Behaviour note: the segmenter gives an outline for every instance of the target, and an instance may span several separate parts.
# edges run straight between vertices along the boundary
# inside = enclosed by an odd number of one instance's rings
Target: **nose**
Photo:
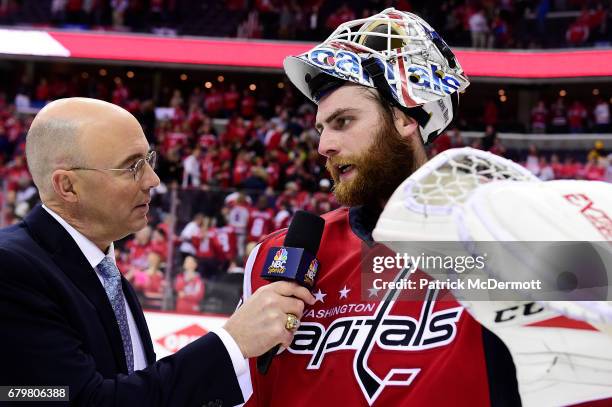
[[[147,191],[158,186],[160,183],[160,179],[151,166],[147,162],[144,167],[144,173],[141,179],[142,188]]]
[[[319,153],[327,158],[337,155],[340,151],[340,141],[338,135],[333,132],[333,131],[328,129],[324,129],[321,133],[319,142],[318,151]]]

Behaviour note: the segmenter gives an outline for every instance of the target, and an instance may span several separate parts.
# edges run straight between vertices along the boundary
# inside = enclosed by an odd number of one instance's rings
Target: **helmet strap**
[[[379,91],[384,100],[386,100],[390,105],[399,109],[409,116],[416,120],[420,127],[424,129],[430,118],[430,115],[420,106],[411,108],[407,108],[399,104],[394,98],[384,75],[384,72],[376,58],[371,58],[361,63],[363,68],[371,78],[375,88]]]

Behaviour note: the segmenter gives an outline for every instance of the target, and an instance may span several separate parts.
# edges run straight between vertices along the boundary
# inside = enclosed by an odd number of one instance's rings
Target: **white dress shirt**
[[[103,285],[103,280],[96,268],[105,256],[115,262],[114,249],[112,242],[106,254],[101,251],[97,246],[81,233],[69,224],[56,213],[44,205],[41,206],[60,223],[64,229],[68,232],[90,264],[101,284]],[[212,330],[221,340],[229,354],[237,377],[239,377],[248,371],[248,364],[237,344],[228,332],[221,328],[217,328]],[[127,303],[124,295],[124,303],[128,320],[134,358],[134,371],[141,370],[147,367],[143,344],[140,335],[130,308]],[[247,389],[243,389],[243,396]]]

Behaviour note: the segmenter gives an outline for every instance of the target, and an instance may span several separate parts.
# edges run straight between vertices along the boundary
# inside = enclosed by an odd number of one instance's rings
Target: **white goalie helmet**
[[[452,121],[458,102],[458,94],[466,89],[469,82],[453,52],[429,24],[416,15],[389,8],[369,18],[353,20],[342,24],[322,43],[301,55],[287,57],[284,62],[284,69],[291,82],[308,98],[317,103],[325,93],[347,81],[377,89],[387,102],[401,109],[418,122],[424,144],[431,143]]]

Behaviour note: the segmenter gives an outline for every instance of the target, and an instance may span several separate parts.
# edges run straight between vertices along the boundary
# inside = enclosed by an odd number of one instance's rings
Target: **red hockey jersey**
[[[249,362],[253,393],[246,406],[461,406],[518,405],[518,393],[513,365],[496,368],[494,360],[508,361],[507,349],[488,331],[482,327],[453,299],[440,301],[436,290],[424,290],[420,301],[398,301],[392,292],[362,287],[362,256],[375,252],[394,255],[387,247],[373,243],[369,236],[374,221],[361,223],[363,215],[358,208],[341,208],[324,215],[326,225],[317,257],[320,261],[319,272],[313,293],[317,302],[305,311],[291,347],[275,357],[266,376],[258,373],[254,359]],[[245,271],[245,297],[267,282],[260,278],[268,250],[283,243],[286,230],[272,235],[263,241],[251,255]]]
[[[248,237],[248,242],[257,242],[263,237],[267,235],[271,232],[272,223],[273,223],[274,212],[270,209],[260,210],[255,208],[250,211],[249,220],[247,229]]]

